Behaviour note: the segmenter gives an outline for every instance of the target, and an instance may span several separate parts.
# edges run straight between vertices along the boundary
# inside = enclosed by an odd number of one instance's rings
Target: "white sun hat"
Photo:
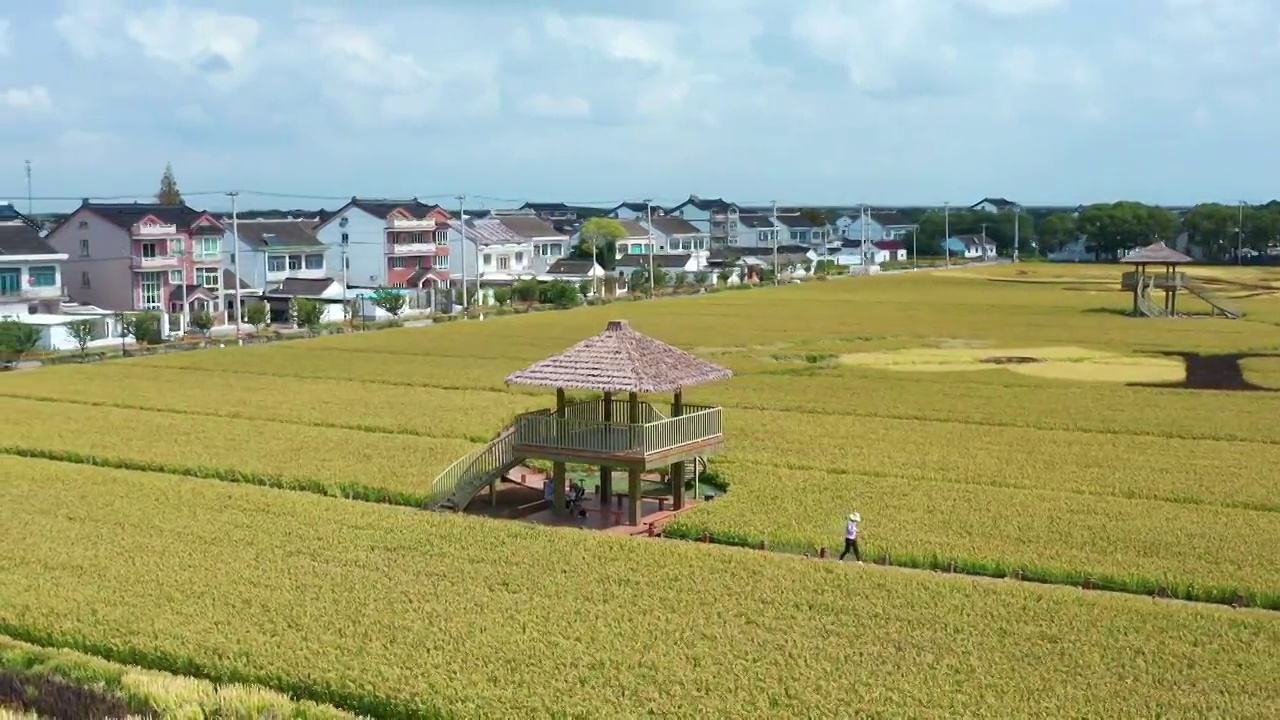
[[[856,512],[849,514],[848,519],[853,522],[860,522],[861,518],[859,513]]]

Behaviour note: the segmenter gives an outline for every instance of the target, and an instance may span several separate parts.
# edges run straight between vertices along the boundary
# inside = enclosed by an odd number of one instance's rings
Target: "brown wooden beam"
[[[602,506],[607,506],[609,499],[613,495],[612,478],[612,466],[602,464],[600,467],[599,482],[601,490],[600,499]],[[606,424],[613,422],[613,392],[605,392],[603,396],[602,419]]]

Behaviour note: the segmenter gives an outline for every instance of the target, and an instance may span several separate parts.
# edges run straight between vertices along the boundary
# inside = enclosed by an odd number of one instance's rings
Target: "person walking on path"
[[[857,561],[861,563],[860,549],[857,542],[859,526],[861,519],[859,513],[855,512],[849,515],[847,519],[847,526],[844,550],[839,557],[840,562],[844,560],[848,554],[852,553]]]

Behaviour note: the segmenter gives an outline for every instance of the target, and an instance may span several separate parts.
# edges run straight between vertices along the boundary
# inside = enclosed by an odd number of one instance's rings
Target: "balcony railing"
[[[58,299],[64,297],[64,289],[60,286],[42,286],[38,287],[25,287],[20,289],[0,288],[0,301],[13,302]]]
[[[175,268],[181,267],[182,261],[181,257],[170,255],[146,256],[134,255],[131,261],[131,267],[136,270],[157,270]]]
[[[387,243],[387,250],[388,254],[397,255],[434,255],[437,251],[437,245],[434,243]]]
[[[685,405],[682,416],[667,418],[647,403],[642,405],[640,423],[628,422],[629,406],[626,401],[613,401],[611,421],[603,420],[605,407],[602,402],[581,403],[567,408],[564,417],[555,417],[554,411],[544,410],[519,416],[515,423],[515,446],[527,449],[538,449],[563,454],[607,455],[637,461],[650,457],[670,453],[684,446],[691,446],[718,439],[723,436],[722,409],[717,407]]]
[[[436,226],[436,222],[433,218],[419,219],[414,219],[399,217],[391,217],[389,223],[389,227],[396,229],[434,229]]]

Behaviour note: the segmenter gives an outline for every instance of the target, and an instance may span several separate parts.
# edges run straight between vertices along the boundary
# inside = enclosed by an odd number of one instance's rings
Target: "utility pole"
[[[1242,265],[1243,228],[1243,213],[1245,204],[1244,201],[1238,201],[1238,216],[1237,239],[1237,265]]]
[[[180,330],[184,339],[188,331],[190,315],[189,311],[188,282],[187,277],[188,263],[187,259],[189,256],[186,243],[192,239],[188,236],[182,240],[183,244],[178,253],[181,266],[182,280],[182,310],[180,315],[181,325]]]
[[[1012,258],[1014,263],[1019,262],[1020,230],[1020,207],[1015,205],[1014,212],[1014,218],[1015,216],[1014,227],[1013,254]]]
[[[235,321],[237,344],[243,345],[242,329],[243,311],[242,305],[240,251],[238,233],[238,208],[237,204],[239,192],[232,191],[227,193],[231,200],[233,247],[233,273],[235,277],[234,299],[235,305]]]
[[[917,239],[918,225],[912,225],[912,251],[913,271],[918,271]]]
[[[773,283],[776,287],[779,283],[779,278],[780,270],[779,266],[777,245],[778,235],[778,205],[776,200],[771,202],[772,211],[771,216],[773,224],[770,233],[772,249]]]
[[[348,254],[349,238],[345,232],[340,241],[341,267],[344,305],[347,301],[348,297]],[[354,328],[354,315],[350,319],[350,325]],[[357,307],[363,314],[363,309],[358,300]]]
[[[862,268],[869,274],[869,269],[867,266],[867,245],[868,239],[867,226],[868,218],[867,207],[865,204],[860,206],[860,255]]]
[[[646,219],[649,267],[648,269],[649,293],[650,298],[655,297],[655,279],[656,271],[654,253],[654,245],[652,229],[652,199],[646,198],[644,201],[646,205]]]
[[[466,232],[466,222],[465,209],[466,195],[462,194],[455,198],[459,203],[459,230],[461,238],[460,248],[461,250],[461,306],[465,314],[467,306],[467,256],[468,254],[466,246],[467,239]]]
[[[28,217],[33,213],[32,175],[32,161],[28,159],[29,160],[25,160],[25,171],[28,206]]]
[[[945,267],[949,269],[950,265],[950,258],[949,241],[951,237],[949,219],[949,201],[944,201],[944,235],[943,246],[945,263]]]

